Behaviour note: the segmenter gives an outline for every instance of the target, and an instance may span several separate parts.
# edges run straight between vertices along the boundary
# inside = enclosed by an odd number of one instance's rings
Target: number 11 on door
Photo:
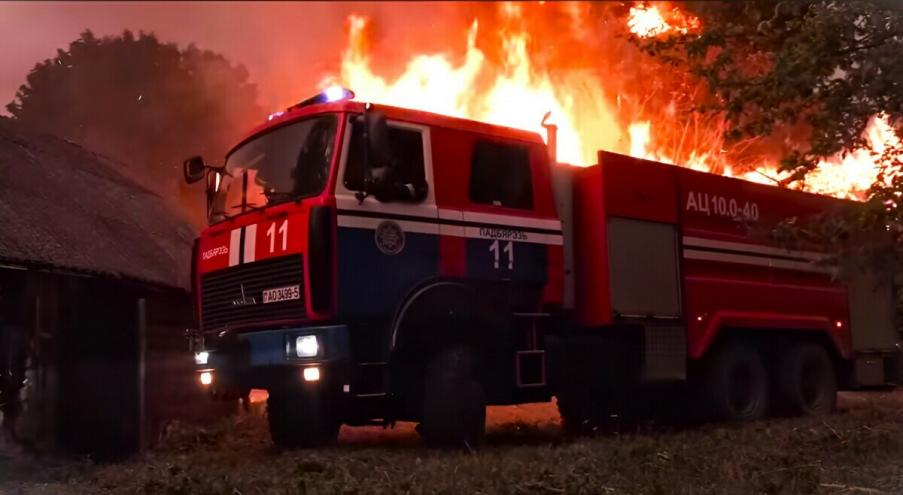
[[[505,255],[507,258],[507,270],[514,270],[514,261],[513,242],[509,241],[500,247],[499,240],[495,240],[490,246],[489,249],[493,256],[493,265],[495,269],[500,269],[500,255]]]

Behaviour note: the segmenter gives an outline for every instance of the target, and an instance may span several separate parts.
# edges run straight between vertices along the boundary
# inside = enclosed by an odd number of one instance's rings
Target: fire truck
[[[192,280],[198,316],[194,353],[199,381],[220,397],[266,389],[271,437],[279,447],[317,446],[335,439],[341,425],[390,425],[412,420],[428,445],[477,447],[485,436],[485,406],[550,401],[554,395],[565,426],[576,432],[628,411],[645,397],[655,410],[692,409],[710,420],[749,421],[773,413],[824,415],[834,408],[838,389],[893,385],[898,377],[898,352],[891,285],[871,271],[852,269],[841,279],[816,246],[785,246],[772,235],[778,222],[843,209],[844,201],[600,151],[597,164],[584,168],[555,163],[555,127],[547,124],[549,147],[537,133],[413,110],[358,102],[350,91],[332,89],[271,116],[231,150],[221,165],[207,165],[200,156],[184,161],[187,182],[205,181],[210,224],[195,243]]]

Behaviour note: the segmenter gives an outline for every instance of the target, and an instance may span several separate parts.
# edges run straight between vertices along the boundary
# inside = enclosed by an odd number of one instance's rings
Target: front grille
[[[226,327],[234,328],[238,326],[276,320],[303,319],[305,315],[303,265],[300,254],[249,263],[202,275],[201,286],[202,323],[205,330],[215,330]],[[264,304],[262,294],[263,290],[299,285],[300,299]],[[242,286],[244,290],[245,305],[235,304],[242,299]],[[256,304],[247,304],[253,298]]]

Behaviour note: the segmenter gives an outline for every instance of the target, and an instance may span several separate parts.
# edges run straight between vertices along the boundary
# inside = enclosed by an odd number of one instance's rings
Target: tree
[[[806,137],[785,156],[784,167],[810,169],[822,158],[868,145],[861,137],[871,118],[884,113],[899,135],[903,135],[903,65],[899,64],[899,54],[903,48],[903,5],[889,0],[830,1],[766,0],[734,2],[692,2],[686,6],[701,18],[703,28],[697,36],[672,36],[643,44],[649,51],[686,68],[706,82],[713,96],[702,110],[723,112],[731,124],[727,137],[732,140],[764,136],[793,127]]]
[[[883,167],[871,189],[868,200],[841,213],[831,213],[805,224],[791,218],[775,233],[793,243],[803,240],[829,246],[837,256],[852,254],[867,265],[903,280],[900,261],[903,257],[903,181],[903,96],[903,64],[899,63],[903,47],[903,4],[895,0],[812,1],[790,0],[749,0],[734,2],[688,2],[683,6],[699,17],[703,29],[688,36],[677,34],[650,40],[635,39],[646,51],[690,72],[705,82],[710,94],[698,110],[724,116],[728,124],[726,135],[729,143],[756,137],[783,148],[782,168],[792,173],[786,182],[802,179],[825,157],[870,146],[862,135],[873,118],[883,116],[900,139],[897,145],[874,151]],[[849,239],[875,238],[866,232],[890,231],[896,242],[849,243]]]
[[[180,163],[187,156],[200,153],[213,158],[222,157],[228,146],[263,113],[257,102],[257,87],[248,81],[248,73],[243,66],[234,66],[222,55],[190,46],[183,50],[171,43],[162,43],[152,34],[124,32],[121,36],[98,38],[86,30],[64,50],[58,50],[57,55],[36,65],[7,108],[16,120],[33,128],[66,138],[127,164],[126,173],[160,195],[178,200],[182,209],[197,226],[203,222],[203,202],[181,185]]]

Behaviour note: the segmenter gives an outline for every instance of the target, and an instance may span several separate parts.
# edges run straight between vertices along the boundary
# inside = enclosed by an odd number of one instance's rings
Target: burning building
[[[166,420],[188,414],[183,408],[209,402],[198,399],[190,371],[192,364],[183,332],[193,316],[188,288],[191,243],[195,232],[156,195],[117,172],[118,164],[62,139],[27,131],[4,119],[0,123],[0,278],[3,301],[0,328],[3,338],[3,364],[5,427],[20,441],[40,447],[107,455],[131,452],[151,442]]]

